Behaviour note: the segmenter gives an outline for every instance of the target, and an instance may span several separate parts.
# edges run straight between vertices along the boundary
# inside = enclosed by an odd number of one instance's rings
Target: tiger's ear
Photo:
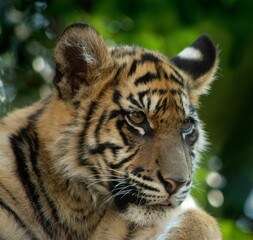
[[[67,27],[59,38],[54,49],[54,54],[56,65],[56,76],[54,80],[54,84],[58,90],[61,97],[65,99],[72,98],[82,87],[86,87],[91,85],[100,78],[105,77],[110,70],[113,64],[108,48],[105,42],[98,32],[87,24],[77,23]]]
[[[214,79],[217,69],[219,60],[218,59],[217,49],[214,45],[210,38],[206,35],[202,35],[189,46],[184,49],[175,57],[171,58],[172,63],[178,68],[180,69],[183,74],[190,97],[193,104],[197,105],[199,96],[203,94],[207,93],[211,83]]]

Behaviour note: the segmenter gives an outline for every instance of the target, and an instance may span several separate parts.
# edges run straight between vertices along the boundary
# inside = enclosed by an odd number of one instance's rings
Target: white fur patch
[[[168,239],[166,237],[172,228],[177,227],[180,223],[180,219],[178,218],[176,218],[166,224],[164,228],[162,233],[158,236],[157,236],[156,240],[164,240]]]
[[[95,57],[92,53],[90,53],[89,47],[85,44],[84,43],[82,47],[83,53],[83,58],[86,63],[91,64],[96,64],[97,62],[96,58]]]
[[[195,209],[197,208],[197,204],[196,203],[192,197],[192,196],[189,195],[183,203],[182,202],[181,208],[182,210]]]
[[[180,226],[181,220],[181,216],[183,216],[183,213],[190,209],[196,209],[197,207],[197,206],[194,200],[191,196],[188,196],[181,206],[177,208],[179,210],[175,210],[174,214],[171,217],[167,222],[163,228],[161,233],[154,239],[159,240],[167,240],[168,233],[174,228]]]
[[[178,54],[178,57],[185,59],[200,60],[204,59],[203,58],[203,55],[200,50],[197,49],[192,47],[188,47],[186,48]]]

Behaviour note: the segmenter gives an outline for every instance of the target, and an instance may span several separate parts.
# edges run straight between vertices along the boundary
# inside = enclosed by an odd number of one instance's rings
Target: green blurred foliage
[[[253,219],[253,194],[249,194],[253,187],[253,102],[252,98],[253,80],[251,76],[253,72],[253,26],[252,22],[253,8],[253,0],[156,0],[71,0],[49,0],[45,1],[19,0],[1,0],[0,5],[0,116],[14,108],[30,104],[47,93],[52,81],[54,73],[54,63],[52,53],[52,49],[59,33],[69,24],[76,22],[87,22],[94,26],[104,37],[109,45],[118,44],[138,45],[160,51],[169,56],[174,56],[203,33],[208,33],[219,47],[220,51],[220,68],[217,78],[208,97],[202,97],[202,103],[199,114],[205,123],[211,144],[201,163],[202,168],[198,171],[193,192],[200,204],[219,219],[224,233],[224,239],[253,239]]]

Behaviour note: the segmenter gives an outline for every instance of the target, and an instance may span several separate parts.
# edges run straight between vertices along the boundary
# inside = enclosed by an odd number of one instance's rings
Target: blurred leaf
[[[234,222],[230,220],[221,220],[220,223],[222,231],[223,237],[224,240],[251,240],[253,239],[253,235],[249,233],[243,231],[239,229],[235,223],[236,222]]]

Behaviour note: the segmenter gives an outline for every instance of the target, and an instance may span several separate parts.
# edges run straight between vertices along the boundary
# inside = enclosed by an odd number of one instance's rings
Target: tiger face
[[[59,100],[68,103],[75,120],[74,124],[68,125],[56,142],[54,149],[58,149],[54,158],[58,159],[58,165],[69,179],[77,179],[83,183],[97,205],[111,207],[117,211],[126,219],[141,225],[151,224],[175,209],[184,201],[191,189],[193,173],[196,168],[200,152],[204,149],[205,141],[202,125],[197,113],[198,99],[201,94],[205,93],[215,74],[217,65],[216,49],[209,38],[204,35],[197,39],[192,45],[185,49],[178,55],[170,59],[159,53],[136,47],[125,46],[108,48],[99,34],[91,26],[80,24],[75,24],[66,29],[58,41],[55,48],[55,56],[57,72],[54,82]],[[62,151],[63,145],[68,151]],[[69,158],[76,160],[70,163]]]

